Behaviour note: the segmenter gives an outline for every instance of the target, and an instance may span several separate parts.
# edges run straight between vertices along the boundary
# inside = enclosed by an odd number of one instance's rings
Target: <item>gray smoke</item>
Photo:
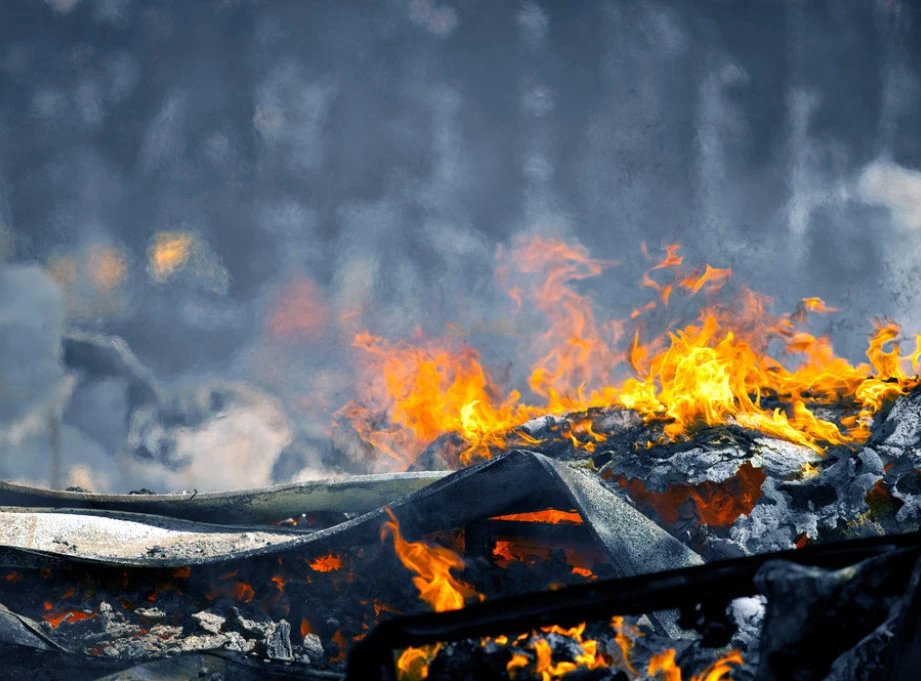
[[[860,362],[873,317],[892,316],[911,333],[921,330],[921,160],[918,11],[900,0],[736,3],[660,0],[563,3],[418,0],[337,3],[254,0],[7,0],[0,9],[0,261],[0,417],[6,430],[2,474],[41,480],[49,456],[47,419],[62,418],[57,438],[66,463],[91,472],[89,484],[209,486],[207,461],[228,461],[216,486],[251,485],[319,470],[330,413],[351,397],[351,337],[361,329],[395,339],[421,329],[440,336],[449,322],[470,333],[494,371],[521,387],[514,342],[481,331],[502,322],[512,307],[493,277],[496,248],[522,232],[561,236],[623,265],[584,285],[617,318],[648,298],[636,283],[647,264],[639,249],[682,242],[688,261],[724,267],[788,311],[802,297],[819,296],[843,312],[824,321],[840,353]],[[63,365],[58,345],[67,329],[120,338],[163,387],[154,400],[132,403],[129,379]],[[189,238],[187,258],[170,270],[151,265],[150,254],[164,234]],[[231,396],[221,409],[193,409],[214,392]],[[243,449],[220,456],[232,431]],[[146,449],[149,461],[139,473],[136,452]]]

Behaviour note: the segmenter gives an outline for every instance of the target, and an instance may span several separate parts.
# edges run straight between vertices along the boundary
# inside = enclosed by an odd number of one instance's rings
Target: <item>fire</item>
[[[732,287],[732,270],[707,265],[701,270],[686,270],[677,243],[666,247],[666,256],[643,274],[642,286],[653,289],[662,306],[675,305],[675,296],[706,298],[695,320],[681,324],[677,319],[655,334],[646,318],[660,305],[656,300],[636,308],[623,319],[600,320],[592,298],[576,290],[575,284],[596,277],[616,263],[591,258],[585,249],[541,237],[519,240],[510,251],[499,250],[497,276],[515,302],[517,314],[541,315],[547,328],[533,343],[534,358],[528,385],[537,402],[529,404],[517,391],[505,393],[481,364],[477,351],[452,336],[394,343],[366,333],[357,335],[354,345],[365,351],[370,386],[363,398],[343,410],[361,437],[405,467],[431,442],[448,432],[461,435],[465,443],[456,461],[465,466],[504,447],[513,428],[536,415],[581,412],[594,408],[628,408],[636,411],[648,422],[660,422],[669,441],[685,438],[701,426],[738,425],[824,452],[829,445],[861,444],[869,435],[868,422],[887,402],[920,384],[913,371],[921,355],[921,341],[911,356],[900,355],[900,327],[891,321],[877,322],[867,350],[868,363],[855,365],[834,354],[829,338],[809,333],[808,315],[836,311],[819,298],[804,298],[793,313],[776,315],[767,312],[772,301],[741,286]],[[566,434],[576,447],[591,453],[604,436],[583,427]],[[838,423],[816,415],[815,406],[841,404],[851,412]],[[520,430],[514,431],[519,441],[534,439]]]
[[[360,434],[368,441],[397,460],[409,464],[433,440],[446,433],[459,432],[470,446],[460,455],[461,463],[468,464],[475,455],[487,456],[487,446],[503,444],[502,433],[527,419],[529,412],[516,405],[520,395],[513,393],[503,402],[496,400],[497,388],[481,365],[476,351],[451,338],[422,340],[418,345],[403,343],[393,344],[369,334],[358,334],[353,345],[368,352],[370,385],[365,401],[384,410],[393,428],[388,430],[374,429],[378,410],[355,404],[348,405],[344,411]]]
[[[440,649],[440,645],[436,644],[432,646],[425,646],[421,648],[416,648],[410,647],[403,651],[397,661],[398,678],[402,681],[420,681],[429,677],[429,665],[435,657]]]
[[[148,250],[149,264],[149,270],[154,280],[160,283],[164,282],[177,272],[181,271],[188,264],[195,242],[195,238],[192,234],[181,232],[161,232],[155,235],[153,243]]]
[[[682,672],[675,662],[675,649],[670,649],[652,657],[646,673],[651,677],[660,678],[664,681],[682,681]],[[731,665],[741,665],[743,661],[741,655],[738,651],[733,650],[699,674],[694,676],[691,681],[731,681]]]
[[[420,598],[427,603],[437,612],[460,609],[468,598],[477,597],[482,601],[483,597],[470,587],[458,581],[451,573],[451,569],[463,569],[464,561],[450,549],[438,546],[429,546],[421,542],[407,542],[400,534],[398,522],[390,509],[385,509],[392,520],[382,527],[381,535],[382,541],[386,540],[388,532],[393,534],[395,550],[404,566],[416,574],[412,581],[420,593]]]

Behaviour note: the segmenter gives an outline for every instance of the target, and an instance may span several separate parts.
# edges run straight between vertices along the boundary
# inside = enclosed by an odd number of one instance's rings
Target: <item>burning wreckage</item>
[[[391,345],[361,334],[355,344],[368,352],[380,402],[352,403],[341,411],[333,440],[345,459],[373,449],[391,454],[405,472],[363,474],[242,492],[105,495],[80,490],[53,491],[9,483],[0,484],[0,642],[4,678],[133,679],[463,679],[668,681],[910,679],[921,662],[921,380],[912,374],[919,354],[900,356],[898,326],[880,323],[869,344],[869,365],[852,366],[803,329],[808,312],[827,311],[818,299],[805,299],[796,313],[774,319],[749,291],[743,308],[713,306],[662,342],[642,344],[638,330],[623,355],[634,374],[615,388],[594,389],[596,376],[584,370],[616,355],[602,338],[587,302],[570,284],[605,267],[577,248],[537,240],[520,248],[518,264],[541,252],[546,269],[534,296],[552,325],[544,338],[553,347],[531,374],[531,391],[548,398],[541,410],[522,406],[516,393],[502,402],[471,349],[420,343]],[[659,296],[654,306],[665,307],[673,294],[717,294],[729,271],[685,272],[673,246],[643,279]],[[793,370],[772,359],[767,346],[777,342],[806,358]],[[86,351],[89,337],[77,337],[70,354]]]

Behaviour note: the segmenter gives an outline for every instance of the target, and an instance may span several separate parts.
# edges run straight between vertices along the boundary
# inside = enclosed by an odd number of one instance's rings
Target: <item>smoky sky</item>
[[[636,303],[640,273],[648,266],[639,249],[681,242],[689,261],[724,267],[787,310],[803,296],[820,296],[842,312],[828,325],[839,352],[860,361],[872,317],[891,317],[920,332],[921,166],[918,11],[911,2],[842,0],[733,2],[680,0],[585,2],[233,0],[4,0],[0,15],[0,253],[8,265],[53,269],[62,259],[101,245],[116,248],[126,268],[117,293],[101,294],[75,283],[67,292],[69,328],[119,336],[162,381],[179,383],[207,377],[251,382],[280,397],[282,412],[311,392],[310,381],[336,383],[341,340],[317,336],[268,359],[261,349],[270,308],[293,280],[309,279],[333,311],[359,307],[366,327],[391,338],[407,335],[416,325],[439,334],[447,321],[473,326],[502,307],[493,274],[497,246],[524,232],[560,236],[623,264],[590,286],[600,305],[623,315]],[[164,282],[151,276],[147,253],[157,233],[194,233],[202,265]],[[94,399],[111,406],[116,395],[97,385],[77,391],[71,413],[96,411]],[[105,431],[106,452],[123,435],[86,418],[80,434]]]

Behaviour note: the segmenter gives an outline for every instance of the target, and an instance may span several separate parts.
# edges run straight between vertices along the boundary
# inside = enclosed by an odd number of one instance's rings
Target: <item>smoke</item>
[[[522,233],[558,236],[586,246],[593,257],[623,262],[596,280],[577,282],[619,318],[647,299],[637,283],[648,264],[639,251],[679,241],[688,260],[733,268],[735,275],[785,309],[814,294],[843,311],[826,322],[839,353],[860,361],[871,317],[889,316],[920,332],[921,147],[916,120],[919,62],[916,10],[903,3],[759,3],[753,7],[674,0],[569,3],[412,0],[356,3],[275,3],[258,1],[9,0],[0,34],[0,260],[0,418],[4,427],[3,475],[48,481],[49,419],[62,419],[56,440],[73,478],[109,488],[243,486],[332,471],[327,432],[336,411],[354,395],[354,334],[365,330],[394,340],[421,331],[443,336],[447,324],[477,346],[493,374],[521,389],[520,338],[507,337],[512,302],[495,280],[496,251]],[[121,339],[159,385],[147,402],[134,400],[130,380],[61,361],[61,338],[73,330]],[[201,407],[202,394],[228,394],[220,410]]]

